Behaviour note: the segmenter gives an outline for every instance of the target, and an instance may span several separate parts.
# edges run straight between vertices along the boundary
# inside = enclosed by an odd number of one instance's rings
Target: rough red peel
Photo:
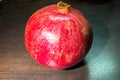
[[[36,11],[29,19],[26,25],[25,32],[25,38],[24,36],[25,41],[25,45],[29,53],[32,57],[34,60],[43,65],[46,66],[57,69],[65,69],[70,67],[76,64],[83,59],[89,49],[91,42],[92,37],[92,33],[90,25],[88,21],[82,13],[76,9],[73,8],[69,5],[63,2],[60,2],[56,5],[50,5]]]

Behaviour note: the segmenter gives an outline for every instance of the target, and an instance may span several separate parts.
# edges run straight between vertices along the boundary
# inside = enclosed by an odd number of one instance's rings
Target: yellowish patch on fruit
[[[89,36],[89,32],[88,29],[84,27],[81,32],[82,32],[84,36]]]
[[[52,55],[54,55],[54,59],[56,59],[56,60],[60,58],[61,58],[62,54],[61,53],[57,51],[51,50],[50,53]]]
[[[67,62],[71,62],[72,60],[73,55],[66,55],[65,57]]]
[[[71,28],[70,26],[70,22],[66,22],[65,29],[67,29],[69,32]]]
[[[52,50],[51,49],[50,54],[55,54],[54,50]]]

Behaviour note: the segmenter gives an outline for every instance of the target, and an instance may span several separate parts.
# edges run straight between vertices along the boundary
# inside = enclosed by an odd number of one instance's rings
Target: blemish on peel
[[[65,56],[67,62],[71,62],[72,60],[73,55],[69,55],[69,54]]]
[[[51,49],[50,54],[55,54],[55,52],[56,51],[52,50]]]
[[[88,36],[89,34],[88,29],[84,27],[81,32],[82,32],[84,36]]]
[[[70,26],[70,22],[66,22],[66,25],[65,27],[69,32],[71,28]]]

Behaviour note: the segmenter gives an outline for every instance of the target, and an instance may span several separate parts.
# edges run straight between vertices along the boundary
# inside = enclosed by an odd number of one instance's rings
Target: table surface
[[[0,1],[0,80],[120,80],[120,57],[119,59],[120,53],[120,4],[120,0],[106,0],[104,3],[103,0],[99,2],[95,0],[66,0],[66,2],[70,3],[72,7],[76,8],[82,11],[86,16],[90,22],[92,26],[93,32],[93,41],[92,46],[86,57],[81,62],[67,70],[57,70],[48,68],[38,64],[29,56],[24,45],[24,33],[25,25],[28,19],[32,13],[41,8],[47,5],[56,3],[60,0],[7,0],[2,0],[4,1]]]

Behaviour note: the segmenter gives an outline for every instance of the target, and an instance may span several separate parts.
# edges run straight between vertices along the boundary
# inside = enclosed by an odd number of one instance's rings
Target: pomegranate
[[[44,7],[45,8],[40,9],[34,13],[33,14],[28,20],[27,25],[26,23],[25,33],[24,37],[25,45],[29,53],[34,60],[40,64],[41,64],[48,67],[56,69],[65,69],[70,67],[76,64],[82,60],[84,58],[88,51],[90,46],[89,45],[91,44],[92,32],[90,25],[90,24],[83,14],[79,11],[78,10],[71,7],[70,6],[69,4],[62,2],[58,2],[56,6],[55,4]]]

